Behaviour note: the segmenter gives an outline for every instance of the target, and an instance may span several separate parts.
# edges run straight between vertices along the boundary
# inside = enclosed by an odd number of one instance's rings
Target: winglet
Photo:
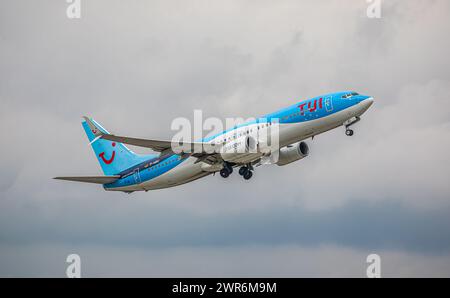
[[[84,119],[88,125],[93,134],[97,137],[100,137],[105,134],[101,131],[101,130],[91,119],[85,116],[83,116]]]

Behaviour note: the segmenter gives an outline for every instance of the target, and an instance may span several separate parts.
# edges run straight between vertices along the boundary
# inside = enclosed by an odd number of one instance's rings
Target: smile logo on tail
[[[103,161],[106,164],[111,164],[113,161],[115,157],[115,151],[113,151],[110,159],[106,159],[105,156],[105,152],[101,152],[99,155],[99,156]],[[113,141],[112,146],[115,147],[116,143],[114,142]]]

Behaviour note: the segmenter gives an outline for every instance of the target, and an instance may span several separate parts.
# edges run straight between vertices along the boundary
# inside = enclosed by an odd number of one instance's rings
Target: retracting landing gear
[[[252,178],[253,174],[253,166],[250,164],[240,167],[239,171],[239,175],[243,177],[245,180],[249,180]],[[226,164],[225,162],[221,171],[220,169],[220,173],[221,177],[226,178],[230,176],[233,172],[233,164],[226,162]]]
[[[253,174],[253,172],[249,170],[243,175],[243,178],[246,180],[250,180],[252,178]]]
[[[241,167],[239,170],[239,175],[243,176],[248,170],[248,168],[246,167]]]
[[[226,178],[230,176],[233,172],[233,170],[232,165],[231,165],[228,163],[224,163],[224,167],[223,168],[220,172],[221,177]]]
[[[360,117],[352,117],[352,118],[344,122],[343,124],[346,130],[345,129],[345,134],[348,136],[353,136],[354,132],[353,130],[349,128],[349,127],[353,125],[361,120]]]
[[[253,174],[252,169],[253,171],[253,167],[250,165],[246,166],[242,166],[239,170],[239,174],[246,180],[250,180],[252,178]]]
[[[225,178],[229,177],[230,174],[225,168],[221,170],[220,173],[221,177]]]

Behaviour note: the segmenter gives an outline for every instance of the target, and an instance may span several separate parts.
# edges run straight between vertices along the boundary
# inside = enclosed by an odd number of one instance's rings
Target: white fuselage
[[[279,146],[280,148],[293,144],[343,125],[348,120],[352,118],[361,116],[370,106],[372,102],[363,101],[359,103],[341,111],[316,119],[303,122],[284,124],[279,124]],[[116,191],[125,191],[129,192],[134,191],[151,190],[171,187],[187,183],[205,176],[209,175],[217,169],[211,168],[212,166],[203,162],[198,162],[197,158],[193,157],[189,158],[171,170],[159,176],[147,181],[138,184],[110,189]],[[216,137],[222,139],[227,139],[231,136],[235,135],[237,131],[231,131]],[[258,124],[252,124],[240,129],[257,131],[254,127]],[[217,141],[214,138],[211,142]],[[215,165],[216,167],[221,165]]]

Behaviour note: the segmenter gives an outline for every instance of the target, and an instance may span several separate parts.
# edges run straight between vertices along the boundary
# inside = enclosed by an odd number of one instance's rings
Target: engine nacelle
[[[300,142],[290,147],[284,147],[279,150],[278,162],[277,160],[276,164],[279,166],[283,166],[289,164],[293,162],[301,159],[309,155],[309,149],[308,145],[304,142]]]

